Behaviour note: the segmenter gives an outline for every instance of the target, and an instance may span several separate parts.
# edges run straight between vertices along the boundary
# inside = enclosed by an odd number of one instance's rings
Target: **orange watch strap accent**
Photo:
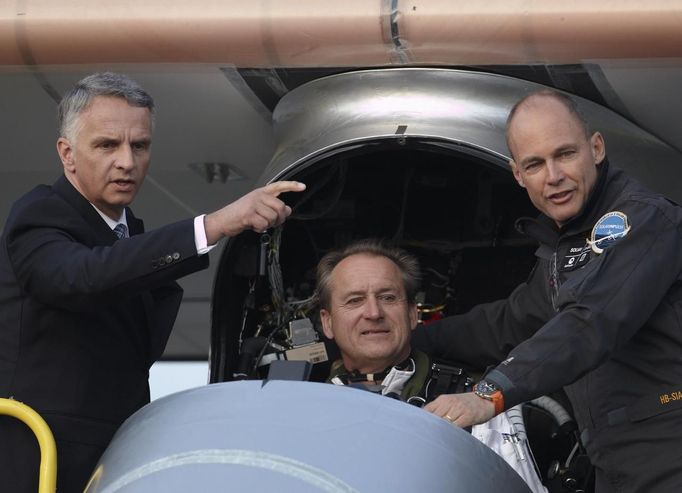
[[[496,416],[500,414],[504,411],[504,397],[501,391],[498,390],[491,395],[492,401],[494,405],[495,413]]]

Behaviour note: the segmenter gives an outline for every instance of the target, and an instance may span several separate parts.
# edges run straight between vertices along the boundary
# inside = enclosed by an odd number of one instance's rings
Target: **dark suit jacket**
[[[58,480],[65,479],[68,458],[61,456],[66,442],[96,446],[101,452],[118,427],[129,415],[149,401],[148,371],[153,362],[162,354],[179,307],[182,291],[174,280],[208,266],[208,256],[198,256],[194,242],[193,220],[189,219],[143,234],[143,224],[127,210],[130,238],[118,241],[109,227],[81,194],[63,176],[52,186],[38,186],[15,203],[5,224],[0,249],[0,397],[12,397],[31,406],[46,419],[57,439],[60,465]],[[0,423],[0,455],[0,472],[17,455],[8,447],[22,447],[20,443],[7,443],[15,423],[2,416]],[[74,469],[90,468],[84,475],[89,475],[94,464],[90,458]],[[23,473],[37,477],[37,470]]]

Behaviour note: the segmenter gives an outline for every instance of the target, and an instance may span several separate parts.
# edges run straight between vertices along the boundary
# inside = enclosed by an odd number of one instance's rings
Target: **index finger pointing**
[[[264,192],[271,194],[275,197],[282,193],[287,192],[300,192],[306,189],[306,185],[300,182],[294,181],[279,181],[268,184],[264,188]]]

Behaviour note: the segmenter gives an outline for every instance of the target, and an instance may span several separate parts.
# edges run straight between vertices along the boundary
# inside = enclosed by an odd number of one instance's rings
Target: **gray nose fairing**
[[[356,389],[309,382],[262,381],[243,381],[209,385],[162,398],[143,408],[126,421],[101,459],[86,493],[130,493],[207,491],[356,492],[427,492],[528,493],[526,485],[502,459],[466,432],[423,410],[395,400]]]

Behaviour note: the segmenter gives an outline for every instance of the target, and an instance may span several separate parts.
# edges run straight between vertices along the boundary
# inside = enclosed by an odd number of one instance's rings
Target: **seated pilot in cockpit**
[[[417,259],[401,249],[388,246],[378,240],[361,240],[326,255],[317,266],[317,295],[320,307],[320,317],[324,334],[335,341],[340,351],[341,359],[333,363],[329,380],[333,384],[359,387],[422,406],[440,394],[471,389],[471,381],[456,368],[443,365],[433,368],[429,356],[411,347],[410,338],[418,319],[416,297],[420,282],[420,271]],[[507,415],[504,411],[488,423],[473,428],[472,434],[483,441],[504,458],[526,481],[534,492],[545,491],[535,470],[528,445],[515,430]],[[489,439],[492,430],[500,437],[499,443]]]

